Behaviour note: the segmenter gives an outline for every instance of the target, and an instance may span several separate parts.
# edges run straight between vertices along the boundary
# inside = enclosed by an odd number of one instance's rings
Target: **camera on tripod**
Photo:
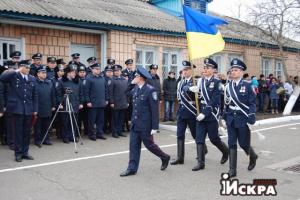
[[[65,90],[65,94],[69,94],[73,93],[72,89],[68,87],[66,87]]]

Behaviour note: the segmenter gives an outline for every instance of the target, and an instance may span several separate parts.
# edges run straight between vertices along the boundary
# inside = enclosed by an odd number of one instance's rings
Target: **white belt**
[[[237,106],[231,106],[230,104],[229,108],[232,110],[242,110]]]

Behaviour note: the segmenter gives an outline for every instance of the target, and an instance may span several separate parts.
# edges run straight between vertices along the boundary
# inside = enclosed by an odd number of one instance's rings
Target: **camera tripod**
[[[78,153],[78,148],[77,148],[74,123],[76,127],[78,136],[80,141],[81,145],[83,145],[82,137],[81,137],[78,125],[74,112],[72,104],[71,104],[69,96],[70,92],[66,90],[66,92],[63,99],[59,105],[48,128],[42,140],[40,145],[42,145],[44,142],[56,118],[58,113],[68,113],[70,119],[72,134],[74,145],[74,152],[77,153]],[[64,100],[66,103],[65,110],[60,110],[61,106],[62,107]]]

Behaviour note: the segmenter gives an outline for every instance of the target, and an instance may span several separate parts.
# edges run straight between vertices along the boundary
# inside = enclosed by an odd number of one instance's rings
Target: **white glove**
[[[201,113],[197,116],[196,120],[197,118],[197,121],[202,121],[205,117],[205,115]]]
[[[199,88],[196,86],[191,86],[190,88],[189,86],[189,91],[196,93],[200,92],[199,91]]]
[[[151,135],[155,134],[159,131],[156,130],[153,130],[152,128],[151,133]]]
[[[226,130],[227,126],[226,123],[224,119],[221,120],[221,124]]]

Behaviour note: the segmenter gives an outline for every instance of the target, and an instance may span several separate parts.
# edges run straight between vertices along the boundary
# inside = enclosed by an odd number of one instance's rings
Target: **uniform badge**
[[[237,64],[237,60],[233,60],[233,64],[236,65]]]
[[[83,85],[86,85],[86,80],[83,80]]]
[[[209,86],[210,89],[214,88],[214,82],[211,82]]]
[[[157,101],[158,99],[158,97],[157,92],[153,92],[152,95],[153,100]]]
[[[245,93],[246,89],[245,90],[245,86],[242,86],[240,90],[240,93]]]
[[[218,86],[218,90],[221,91],[223,90],[223,87],[221,81]]]
[[[112,84],[111,83],[111,80],[108,80],[108,85]]]

